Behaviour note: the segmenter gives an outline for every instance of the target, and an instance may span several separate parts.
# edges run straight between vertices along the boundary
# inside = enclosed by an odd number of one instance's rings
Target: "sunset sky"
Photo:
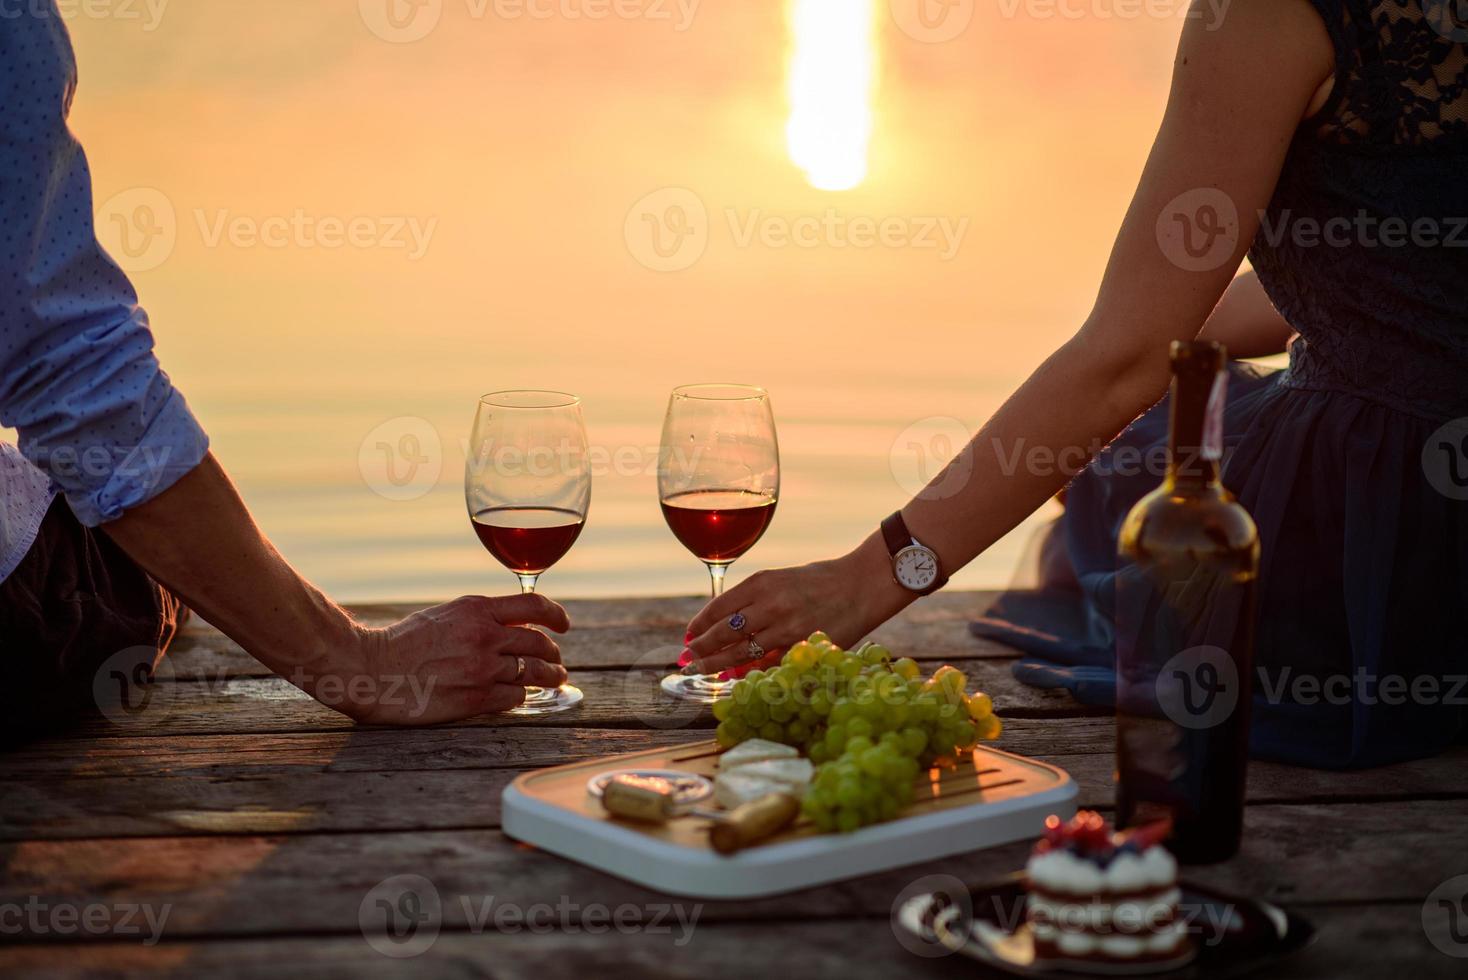
[[[594,445],[655,450],[668,388],[688,381],[739,380],[769,387],[780,426],[786,480],[773,529],[733,572],[828,555],[851,545],[905,497],[891,457],[904,429],[937,415],[974,427],[1084,316],[1160,115],[1181,18],[1123,17],[1111,2],[1071,2],[1067,19],[1050,2],[959,3],[949,15],[970,17],[951,40],[916,39],[904,0],[876,0],[871,34],[876,60],[868,175],[853,191],[817,191],[786,152],[791,47],[787,0],[537,0],[535,18],[514,0],[428,0],[385,21],[384,0],[169,4],[117,3],[69,16],[82,75],[72,123],[91,158],[102,236],[115,251],[126,232],[139,244],[139,203],[169,231],[126,260],[153,321],[164,365],[192,403],[265,528],[300,568],[342,599],[428,599],[467,590],[507,590],[512,579],[477,548],[461,503],[462,450],[479,393],[513,387],[552,387],[582,395]],[[586,535],[544,584],[549,593],[693,592],[704,574],[661,524],[651,474],[625,468],[598,480]],[[442,445],[423,496],[397,501],[372,491],[358,454],[377,426],[420,418]],[[659,256],[641,236],[672,206],[692,204],[703,251]],[[962,586],[1003,585],[1019,548],[1015,538],[955,578]],[[437,18],[417,41],[379,37],[415,16]],[[887,241],[856,248],[862,226],[886,228]],[[787,243],[781,231],[820,226],[815,242]]]

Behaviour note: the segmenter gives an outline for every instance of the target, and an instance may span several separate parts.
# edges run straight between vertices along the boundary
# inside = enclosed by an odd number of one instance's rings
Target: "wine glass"
[[[678,387],[672,392],[664,422],[658,466],[659,499],[664,517],[676,538],[708,567],[713,597],[721,594],[728,567],[759,540],[773,519],[779,492],[780,467],[776,431],[769,395],[764,389],[748,385],[700,384]],[[710,704],[726,693],[733,684],[719,681],[716,675],[687,675],[679,673],[664,677],[661,689],[677,697]]]
[[[539,576],[564,556],[578,538],[589,510],[591,487],[588,440],[578,397],[554,391],[519,390],[497,392],[480,398],[466,458],[465,497],[472,526],[485,549],[518,577],[523,593],[534,593]],[[542,715],[567,709],[582,701],[583,692],[568,683],[554,690],[527,686],[525,702],[507,713],[520,716]]]

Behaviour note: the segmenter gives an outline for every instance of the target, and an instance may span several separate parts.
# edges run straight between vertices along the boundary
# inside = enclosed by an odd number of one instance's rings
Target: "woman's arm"
[[[1084,463],[1086,446],[1107,441],[1162,396],[1168,380],[1168,342],[1195,338],[1239,266],[1270,199],[1291,139],[1333,69],[1333,49],[1323,24],[1307,0],[1235,0],[1222,24],[1206,29],[1203,18],[1188,19],[1177,53],[1167,112],[1115,244],[1092,312],[1077,334],[1046,360],[934,482],[902,511],[912,534],[936,551],[950,573],[966,564],[1056,493]],[[691,622],[693,658],[704,669],[716,669],[742,661],[744,642],[724,622],[740,610],[767,650],[783,647],[820,627],[841,644],[853,643],[911,601],[914,596],[895,583],[881,534],[874,531],[858,548],[840,559],[757,574],[712,602]],[[1063,462],[1061,466],[1009,467],[1017,448]]]

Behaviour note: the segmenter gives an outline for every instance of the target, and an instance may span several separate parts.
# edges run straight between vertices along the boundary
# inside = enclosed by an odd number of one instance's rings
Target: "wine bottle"
[[[1259,539],[1253,519],[1221,484],[1222,416],[1227,389],[1224,347],[1210,342],[1174,342],[1171,347],[1172,381],[1167,472],[1161,486],[1138,502],[1125,519],[1119,537],[1120,562],[1117,583],[1117,826],[1131,826],[1166,818],[1173,824],[1167,846],[1185,863],[1221,861],[1235,854],[1241,841],[1247,756]]]

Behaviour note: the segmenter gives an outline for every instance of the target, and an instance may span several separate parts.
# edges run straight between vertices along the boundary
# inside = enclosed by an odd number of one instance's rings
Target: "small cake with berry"
[[[1167,832],[1167,827],[1146,827],[1124,833],[1112,833],[1105,820],[1093,811],[1082,811],[1066,824],[1053,815],[1046,819],[1046,834],[1036,845],[1027,866],[1028,886],[1027,913],[1038,961],[1143,965],[1181,960],[1192,952],[1185,926],[1178,914],[1179,895],[1176,859],[1159,843]]]

